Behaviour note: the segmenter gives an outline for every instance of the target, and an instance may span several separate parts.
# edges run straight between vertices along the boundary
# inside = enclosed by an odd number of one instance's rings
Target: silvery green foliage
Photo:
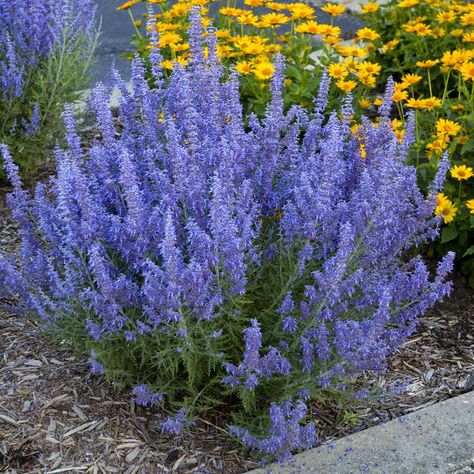
[[[105,87],[98,84],[91,101],[101,135],[88,151],[82,150],[70,108],[66,110],[67,148],[56,150],[57,174],[48,185],[38,184],[33,198],[22,189],[17,169],[4,146],[3,153],[14,190],[8,199],[14,216],[22,226],[22,245],[18,257],[6,256],[0,259],[1,296],[17,299],[17,304],[38,314],[46,326],[90,352],[91,370],[132,386],[135,402],[146,407],[166,403],[177,413],[162,423],[163,431],[177,434],[197,411],[238,398],[235,433],[249,446],[271,457],[286,460],[292,451],[315,443],[315,426],[307,419],[306,402],[328,387],[350,390],[350,377],[365,370],[383,371],[388,356],[414,332],[420,315],[451,290],[445,279],[452,266],[453,255],[446,256],[433,279],[420,257],[410,257],[410,250],[438,235],[438,219],[433,217],[434,201],[423,196],[416,184],[416,170],[404,163],[414,134],[412,117],[404,141],[400,144],[391,129],[388,114],[393,83],[389,83],[379,125],[364,121],[357,136],[350,131],[351,101],[325,119],[328,78],[324,76],[313,114],[295,106],[286,113],[282,106],[283,61],[277,57],[271,100],[264,120],[242,116],[237,77],[225,75],[216,58],[213,31],[208,35],[209,57],[204,58],[204,38],[198,12],[193,12],[191,32],[192,61],[186,69],[177,67],[167,84],[161,79],[159,50],[152,50],[151,61],[156,88],[150,89],[141,59],[133,60],[133,93],[115,76],[123,96],[117,114],[123,129],[117,134]],[[365,144],[366,156],[360,156],[360,139]],[[435,188],[443,183],[439,174]]]
[[[95,12],[95,0],[0,0],[0,141],[8,144],[15,152],[15,158],[25,172],[34,172],[44,154],[44,150],[53,143],[64,104],[74,100],[78,89],[84,88],[88,79],[87,75],[96,41]]]

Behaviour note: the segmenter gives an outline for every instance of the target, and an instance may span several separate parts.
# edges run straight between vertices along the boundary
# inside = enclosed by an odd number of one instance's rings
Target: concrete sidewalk
[[[353,474],[357,473],[384,474],[419,474],[474,473],[474,391],[434,405],[416,412],[324,445],[295,456],[291,464],[284,467],[271,465],[264,469],[251,471],[251,474],[262,474],[270,472],[274,474],[305,473],[332,474]]]

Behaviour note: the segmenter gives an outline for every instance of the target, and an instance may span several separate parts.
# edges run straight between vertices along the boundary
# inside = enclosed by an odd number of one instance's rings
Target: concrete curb
[[[391,421],[307,451],[295,456],[293,461],[287,466],[269,466],[265,469],[252,470],[249,474],[262,474],[270,472],[274,474],[307,473],[330,474],[357,474],[361,473],[380,474],[441,474],[463,472],[460,468],[474,458],[474,392],[470,392]]]

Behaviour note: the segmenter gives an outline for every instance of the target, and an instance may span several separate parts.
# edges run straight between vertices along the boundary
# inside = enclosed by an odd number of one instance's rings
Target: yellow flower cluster
[[[430,158],[436,156],[440,156],[449,146],[453,138],[459,134],[461,130],[461,126],[457,123],[453,121],[447,119],[439,118],[436,123],[436,134],[433,135],[434,141],[430,142],[427,146],[427,153]]]
[[[283,49],[287,41],[299,36],[312,35],[319,35],[325,44],[334,46],[340,43],[341,28],[328,24],[317,23],[314,8],[303,2],[285,3],[269,0],[244,0],[244,9],[227,6],[220,8],[217,21],[207,16],[211,0],[179,0],[172,6],[164,6],[164,0],[129,0],[117,9],[125,10],[140,2],[152,3],[161,3],[161,13],[156,14],[156,28],[160,35],[159,45],[165,56],[163,66],[171,70],[176,62],[186,64],[189,54],[189,46],[186,41],[187,17],[190,9],[196,5],[201,6],[204,26],[208,26],[213,21],[217,23],[216,35],[218,39],[217,54],[220,59],[234,66],[239,73],[244,75],[251,74],[258,80],[265,81],[272,77],[274,69],[271,63],[272,56]],[[345,6],[328,3],[322,9],[333,17],[343,14]],[[293,35],[277,36],[275,30],[285,24],[289,24]],[[306,44],[311,43],[307,37]]]
[[[368,20],[367,25],[356,31],[352,43],[342,42],[341,29],[332,20],[345,12],[345,6],[335,3],[327,3],[321,9],[332,17],[329,24],[318,21],[313,7],[303,2],[286,3],[272,0],[244,0],[241,9],[229,4],[218,9],[218,18],[209,17],[209,0],[179,0],[171,6],[160,0],[129,0],[118,9],[128,9],[141,1],[151,4],[160,4],[160,13],[156,14],[156,28],[159,34],[159,45],[164,56],[163,67],[172,70],[176,63],[186,64],[189,56],[189,46],[187,42],[188,14],[192,6],[200,5],[204,26],[215,23],[218,41],[217,54],[221,61],[234,68],[240,75],[261,84],[254,92],[267,87],[266,82],[274,75],[273,57],[276,52],[294,51],[296,44],[302,61],[295,61],[295,66],[303,69],[307,66],[309,53],[315,49],[313,39],[316,35],[321,42],[328,73],[339,93],[354,93],[361,111],[381,104],[374,91],[382,70],[380,59],[409,47],[414,51],[412,69],[398,78],[393,94],[393,100],[398,108],[400,119],[393,119],[392,127],[398,139],[402,140],[404,133],[404,117],[407,109],[414,110],[417,114],[426,113],[436,117],[434,133],[425,145],[427,158],[439,158],[443,152],[469,140],[469,132],[460,117],[474,107],[474,5],[462,0],[452,0],[446,3],[439,0],[399,0],[397,6],[400,25],[389,38],[382,28],[372,27],[370,19],[376,18],[382,7],[373,0],[362,5],[362,11]],[[436,208],[436,213],[443,216],[445,222],[450,222],[456,214],[458,204],[442,194]],[[469,104],[462,100],[453,103],[449,95],[453,89],[449,86],[456,77],[459,81],[458,96],[469,94],[472,99]],[[471,167],[452,168],[451,178],[461,180],[470,178]],[[436,55],[430,55],[431,45],[443,42]],[[292,33],[280,34],[279,28],[285,24]],[[465,203],[474,215],[474,198]],[[438,86],[440,79],[445,81],[444,92]],[[286,79],[285,84],[290,86],[294,80]],[[361,156],[366,154],[361,141]],[[436,83],[432,83],[431,78],[436,77]]]
[[[368,91],[374,88],[381,69],[379,65],[365,59],[376,47],[373,42],[379,40],[379,34],[369,28],[362,28],[358,31],[353,44],[348,46],[341,44],[341,29],[332,23],[333,18],[342,15],[345,11],[345,6],[334,3],[328,3],[320,8],[331,16],[331,25],[317,21],[314,8],[305,3],[282,3],[271,0],[244,0],[244,9],[226,5],[219,9],[216,34],[218,38],[217,53],[220,59],[235,67],[241,75],[251,75],[259,81],[265,81],[273,76],[272,58],[275,53],[291,47],[291,42],[299,41],[303,51],[312,49],[313,37],[317,36],[327,49],[327,57],[340,57],[342,62],[333,65],[337,69],[331,69],[331,74],[336,80],[336,86],[344,93],[352,92],[360,83],[359,95],[365,95],[362,99],[361,107],[370,107],[372,103],[367,96]],[[208,14],[208,5],[211,0],[179,0],[173,6],[167,7],[161,4],[161,13],[156,15],[156,27],[160,35],[159,46],[164,54],[165,60],[162,66],[171,70],[176,62],[186,64],[189,54],[189,46],[186,41],[187,16],[191,6],[200,5],[204,15]],[[128,9],[140,1],[151,3],[163,3],[163,0],[130,0],[117,9]],[[373,2],[365,5],[362,10],[367,13],[375,13],[380,6]],[[275,30],[285,24],[289,25],[292,34],[278,35]],[[204,24],[208,24],[213,20],[206,15],[203,20]],[[306,64],[299,64],[300,68]]]
[[[387,36],[387,22],[372,15],[380,9],[371,2],[361,8],[366,17],[369,31],[367,38],[382,43],[375,54],[387,64],[391,57],[403,62],[402,66],[411,73],[402,75],[395,85],[393,98],[402,119],[407,109],[415,110],[417,123],[417,140],[420,127],[434,124],[434,134],[425,141],[418,141],[425,146],[426,155],[434,167],[443,153],[449,149],[451,158],[456,161],[460,159],[458,146],[473,142],[472,123],[465,119],[474,113],[474,5],[464,0],[451,0],[447,3],[440,0],[399,0],[396,5],[388,7],[384,12],[390,11],[392,37]],[[464,151],[461,157],[466,164],[453,165],[448,176],[458,184],[450,184],[445,192],[438,194],[435,213],[442,217],[447,225],[456,218],[465,219],[459,210],[465,206],[474,216],[474,198],[464,200],[474,185],[473,174],[474,159]],[[394,126],[396,132],[403,122],[396,119]],[[461,184],[467,181],[470,188],[465,187],[463,194]]]

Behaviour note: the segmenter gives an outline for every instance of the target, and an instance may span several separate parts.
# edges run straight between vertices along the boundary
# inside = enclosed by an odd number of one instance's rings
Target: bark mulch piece
[[[178,438],[160,435],[159,423],[164,415],[148,412],[133,404],[128,394],[119,393],[103,379],[90,375],[87,364],[76,361],[70,350],[53,348],[40,333],[35,323],[4,312],[0,316],[0,445],[0,472],[9,474],[78,472],[91,473],[119,473],[216,472],[236,473],[248,471],[258,465],[242,455],[238,447],[216,423],[225,424],[211,419],[200,421]]]
[[[8,474],[104,473],[139,474],[210,472],[231,474],[243,473],[257,466],[257,460],[226,434],[228,418],[218,412],[200,420],[177,438],[161,435],[159,425],[165,415],[161,413],[152,413],[135,406],[130,400],[129,394],[117,391],[113,385],[100,378],[90,375],[87,364],[76,360],[68,346],[55,347],[43,336],[34,321],[0,310],[0,472]],[[369,373],[361,377],[367,382],[390,386],[399,381],[407,387],[403,393],[386,399],[346,404],[332,400],[313,403],[311,409],[317,420],[321,441],[328,441],[420,409],[474,388],[474,292],[459,275],[455,275],[455,290],[449,299],[439,304],[424,317],[416,334],[394,355],[385,374],[377,376]],[[0,194],[0,251],[13,251],[17,243],[17,227],[4,211],[4,199]]]

